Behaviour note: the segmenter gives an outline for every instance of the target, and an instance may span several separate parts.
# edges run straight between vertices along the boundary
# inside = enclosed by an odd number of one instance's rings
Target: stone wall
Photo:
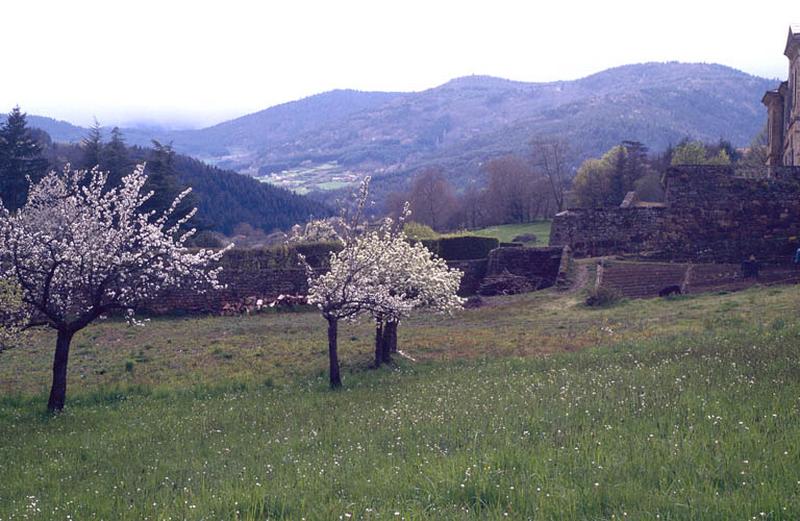
[[[282,295],[304,295],[307,290],[306,272],[289,253],[278,250],[232,250],[223,257],[223,270],[220,275],[220,281],[226,285],[225,289],[210,291],[203,293],[180,289],[169,292],[145,307],[142,311],[153,315],[166,314],[186,314],[221,313],[227,305],[236,305],[248,299],[261,299],[268,303]],[[459,269],[464,273],[459,294],[465,296],[476,294],[487,275],[490,264],[496,273],[506,270],[544,283],[538,287],[549,287],[555,282],[561,263],[561,248],[535,248],[509,247],[492,250],[488,258],[471,260],[447,260],[449,266]]]
[[[773,169],[771,177],[740,177],[730,166],[682,166],[669,169],[665,177],[666,208],[571,209],[556,216],[552,226],[550,246],[569,245],[577,257],[632,253],[645,254],[651,258],[667,260],[688,260],[702,262],[739,262],[752,254],[765,263],[787,263],[798,246],[800,234],[800,168],[785,167]]]
[[[536,287],[540,289],[549,287],[555,284],[558,277],[562,261],[563,248],[559,247],[536,248],[500,247],[490,252],[488,259],[486,273],[487,277],[503,275],[505,273],[522,276],[536,283]]]
[[[461,270],[463,274],[458,294],[463,297],[476,294],[480,286],[486,275],[487,263],[487,259],[480,259],[476,260],[447,261],[448,266]]]
[[[770,263],[788,263],[797,247],[800,232],[800,169],[786,168],[776,169],[772,178],[738,178],[730,167],[687,166],[669,170],[665,182],[668,210],[657,244],[661,257],[677,260],[691,260],[703,262],[739,262],[753,254],[759,261]]]
[[[601,256],[622,253],[635,253],[647,249],[657,236],[664,222],[665,208],[655,207],[630,207],[624,208],[572,209],[559,213],[553,220],[549,246],[570,246],[575,257],[584,257]]]
[[[200,313],[220,313],[226,303],[236,303],[251,297],[259,298],[270,301],[282,294],[305,294],[307,290],[307,279],[305,270],[293,259],[273,250],[231,250],[223,256],[220,282],[226,285],[224,289],[208,291],[202,294],[188,289],[181,289],[170,291],[146,307],[146,311],[152,314],[181,313],[195,314]]]

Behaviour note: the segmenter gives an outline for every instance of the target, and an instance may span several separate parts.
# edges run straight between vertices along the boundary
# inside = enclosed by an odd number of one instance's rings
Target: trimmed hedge
[[[424,239],[419,241],[411,241],[414,242],[421,242],[426,248],[437,256],[439,256],[439,243],[440,239]]]
[[[289,248],[295,252],[304,255],[307,261],[311,266],[316,268],[321,267],[327,267],[329,264],[330,253],[339,251],[343,248],[342,244],[335,242],[319,242],[317,243],[301,243],[293,245]]]
[[[491,238],[472,236],[462,236],[460,237],[447,237],[439,239],[439,255],[446,260],[466,260],[487,258],[490,251],[500,246],[498,238]]]
[[[420,241],[425,247],[438,256],[446,260],[468,260],[483,259],[488,257],[489,252],[499,246],[499,240],[495,238],[490,238],[474,236],[458,236],[456,237],[444,237],[437,239],[427,239]]]

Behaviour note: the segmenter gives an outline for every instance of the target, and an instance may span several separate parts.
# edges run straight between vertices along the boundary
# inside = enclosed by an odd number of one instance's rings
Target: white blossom
[[[212,267],[226,251],[192,250],[185,245],[195,230],[182,231],[183,227],[194,214],[194,209],[182,218],[173,215],[190,190],[182,192],[162,215],[139,210],[153,193],[141,194],[145,183],[144,165],[140,165],[117,186],[106,188],[107,174],[94,169],[90,172],[70,169],[68,164],[62,173],[51,172],[36,184],[31,185],[26,204],[13,214],[0,204],[0,280],[8,280],[20,288],[22,308],[30,318],[28,325],[46,325],[58,331],[53,369],[53,381],[48,407],[53,412],[64,407],[69,347],[73,334],[98,318],[114,310],[125,311],[128,321],[135,324],[133,309],[157,297],[166,289],[181,286],[202,290],[219,286],[218,277],[221,267]]]
[[[27,204],[12,214],[0,205],[0,277],[15,281],[22,288],[22,300],[37,320],[56,328],[69,324],[83,325],[109,310],[134,308],[156,297],[169,287],[188,286],[201,290],[218,286],[219,267],[209,268],[219,260],[225,251],[191,250],[184,244],[194,233],[194,229],[182,230],[195,211],[172,222],[173,214],[190,190],[182,192],[162,215],[138,210],[153,193],[141,194],[147,178],[142,164],[122,179],[120,186],[106,187],[107,174],[95,169],[91,171],[73,170],[67,165],[62,173],[51,172],[38,183],[31,186]]]
[[[408,204],[397,223],[388,218],[376,229],[361,221],[368,194],[369,176],[362,183],[357,199],[353,216],[340,236],[344,248],[330,254],[330,269],[323,273],[313,270],[306,264],[308,271],[308,303],[317,306],[329,323],[329,351],[331,358],[331,387],[339,386],[336,355],[335,322],[342,319],[352,320],[369,313],[379,324],[385,321],[398,322],[416,309],[426,308],[438,312],[448,313],[460,308],[464,302],[457,294],[462,274],[459,270],[449,268],[443,259],[436,257],[421,243],[411,244],[401,229],[408,214]]]

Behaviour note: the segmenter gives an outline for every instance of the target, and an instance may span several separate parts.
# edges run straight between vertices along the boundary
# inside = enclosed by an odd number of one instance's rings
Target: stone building
[[[789,60],[788,80],[781,83],[778,89],[766,92],[762,100],[768,110],[769,153],[767,163],[770,167],[785,166],[800,166],[800,25],[792,25],[789,29],[787,42],[784,53]]]

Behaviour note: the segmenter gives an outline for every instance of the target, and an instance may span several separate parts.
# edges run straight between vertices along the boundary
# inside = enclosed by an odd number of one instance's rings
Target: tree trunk
[[[389,325],[389,342],[388,349],[390,353],[396,353],[398,350],[398,340],[397,333],[399,322],[395,321]]]
[[[329,367],[330,385],[331,389],[335,389],[341,387],[341,380],[337,348],[338,324],[338,320],[335,318],[328,318],[328,332],[329,354]]]
[[[48,411],[52,413],[61,411],[64,407],[66,394],[67,380],[67,369],[70,345],[74,332],[69,329],[58,329],[56,348],[53,365],[53,377],[51,390],[48,403]]]
[[[397,327],[398,323],[395,321],[387,321],[383,328],[382,351],[383,363],[392,363],[391,353],[397,352]]]
[[[375,347],[375,368],[379,368],[383,360],[384,341],[383,334],[383,323],[382,319],[376,319]]]

